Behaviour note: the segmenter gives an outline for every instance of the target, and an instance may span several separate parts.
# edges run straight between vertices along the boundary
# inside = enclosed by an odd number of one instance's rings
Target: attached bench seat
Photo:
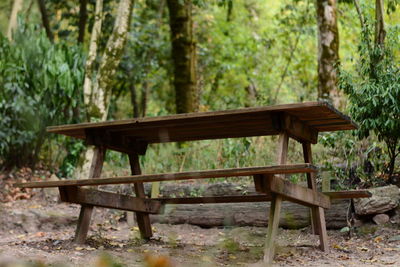
[[[122,184],[167,181],[179,180],[198,179],[215,178],[232,177],[275,174],[292,174],[317,172],[317,167],[308,163],[303,164],[280,165],[257,167],[234,168],[228,169],[221,169],[198,171],[179,172],[175,173],[155,174],[136,175],[128,176],[123,176],[108,178],[99,178],[75,180],[46,181],[40,182],[36,182],[16,183],[15,186],[23,188],[40,188],[53,187],[76,186],[94,186],[99,185]]]
[[[152,214],[161,213],[163,204],[188,204],[211,203],[258,202],[271,201],[271,194],[280,194],[285,199],[307,206],[329,208],[330,206],[330,198],[364,197],[370,196],[365,192],[346,191],[344,192],[328,192],[324,194],[302,186],[294,184],[287,180],[275,175],[278,174],[292,174],[317,172],[317,167],[311,164],[306,164],[278,165],[272,166],[239,168],[184,172],[160,174],[140,175],[106,178],[98,178],[78,180],[45,181],[39,182],[18,183],[16,186],[24,188],[36,188],[59,187],[61,200],[66,202],[132,211]],[[199,179],[229,177],[237,177],[240,176],[252,176],[263,181],[265,191],[258,194],[230,196],[202,197],[170,198],[155,198],[151,199],[140,197],[136,197],[93,189],[83,188],[83,186],[89,186],[151,182],[191,179]]]

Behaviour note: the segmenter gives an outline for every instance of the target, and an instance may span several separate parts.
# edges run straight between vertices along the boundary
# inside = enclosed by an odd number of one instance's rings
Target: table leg
[[[282,197],[279,195],[274,194],[271,202],[269,218],[268,224],[267,237],[265,245],[264,258],[264,263],[271,265],[273,261],[275,249],[275,238],[276,238],[279,227],[280,212],[281,208],[282,201]]]
[[[141,237],[145,239],[150,239],[148,238],[152,237],[152,232],[150,218],[148,213],[136,212],[136,219],[141,235]],[[131,167],[131,171],[133,175],[137,175],[141,174],[141,172],[138,154],[134,153],[135,154],[129,154],[129,158]],[[134,190],[137,197],[146,198],[143,183],[134,183]]]
[[[275,247],[275,239],[278,231],[279,225],[280,213],[282,202],[283,201],[282,196],[277,194],[273,194],[270,208],[270,212],[268,224],[267,238],[266,241],[264,255],[264,262],[267,266],[271,265],[274,257]],[[289,139],[287,133],[281,133],[279,137],[278,145],[277,150],[277,160],[278,164],[286,164],[287,160],[288,145]],[[265,189],[268,193],[270,190],[270,180],[264,181],[265,185]]]
[[[75,234],[74,242],[80,244],[84,243],[86,239],[90,224],[91,217],[94,207],[90,205],[82,205]],[[105,152],[105,148],[101,147],[97,147],[94,149],[94,153],[89,173],[89,178],[96,178],[100,177],[104,161]]]
[[[311,218],[313,233],[320,235],[320,249],[323,251],[328,251],[329,248],[328,245],[326,227],[325,217],[324,213],[324,209],[320,207],[312,207],[311,210]],[[303,154],[305,163],[312,163],[312,159],[311,144],[309,143],[302,143],[303,150]],[[316,183],[315,173],[307,173],[307,181],[308,187],[314,190],[317,190]]]

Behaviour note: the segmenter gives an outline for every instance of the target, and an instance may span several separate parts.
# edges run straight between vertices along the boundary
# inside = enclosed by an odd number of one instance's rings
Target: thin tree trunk
[[[316,8],[318,27],[318,98],[320,99],[332,101],[336,104],[338,96],[337,79],[337,71],[336,66],[339,62],[339,36],[337,22],[337,13],[336,0],[316,0]]]
[[[354,4],[356,8],[357,13],[359,17],[361,27],[364,31],[365,27],[365,22],[364,17],[362,13],[360,5],[358,1],[359,0],[354,0]]]
[[[109,101],[111,94],[110,86],[114,77],[114,75],[120,62],[127,38],[127,34],[129,30],[130,19],[131,17],[133,5],[133,0],[120,0],[116,19],[113,31],[110,36],[107,43],[106,48],[102,56],[99,69],[96,76],[96,82],[93,88],[93,92],[97,94],[96,102],[104,107],[104,111],[101,115],[101,120],[106,120],[108,112]]]
[[[86,71],[84,87],[84,98],[87,108],[88,120],[106,120],[108,112],[109,101],[111,92],[110,87],[113,78],[120,61],[127,37],[133,5],[133,0],[120,0],[113,30],[109,38],[101,59],[100,65],[96,73],[94,64],[97,52],[99,37],[101,30],[102,18],[103,0],[97,0],[96,5],[96,17],[92,32],[88,58],[86,64]],[[82,168],[78,175],[83,178],[88,177],[88,172],[91,160],[93,156],[93,148],[89,148],[86,152]]]
[[[17,20],[18,15],[17,17],[19,11],[21,11],[22,7],[23,0],[14,0],[12,8],[11,15],[9,21],[7,32],[7,38],[10,40],[12,40],[12,32],[16,29],[18,21]]]
[[[139,112],[137,100],[136,88],[133,82],[130,82],[130,86],[129,84],[131,96],[131,100],[133,115],[134,118],[138,118],[139,116]]]
[[[43,26],[45,29],[47,36],[52,43],[54,41],[54,37],[50,27],[50,24],[46,9],[45,3],[44,0],[38,0],[39,9],[41,14],[42,22]]]
[[[83,43],[84,41],[86,27],[87,15],[87,0],[80,0],[80,5],[79,22],[78,26],[79,30],[78,39],[78,43]]]
[[[148,90],[149,92],[148,86],[149,88],[147,81],[144,81],[142,85],[141,105],[141,111],[142,117],[145,117],[146,115],[147,106]]]
[[[227,12],[226,21],[229,22],[232,20],[233,6],[233,0],[229,0],[227,3]]]
[[[35,1],[33,0],[31,0],[27,9],[25,13],[25,23],[28,24],[31,13],[32,7]]]
[[[375,17],[376,21],[375,22],[375,44],[380,47],[383,48],[386,34],[384,22],[384,1],[382,0],[376,0]]]
[[[192,4],[190,0],[168,0],[167,2],[169,11],[172,48],[172,58],[174,65],[174,77],[175,97],[176,113],[184,113],[197,111],[198,105],[198,97],[196,75],[196,51],[193,36]]]
[[[98,44],[101,32],[103,17],[103,0],[97,0],[95,10],[95,21],[92,30],[89,46],[89,50],[85,68],[85,76],[83,89],[84,93],[84,102],[86,106],[87,112],[87,120],[90,121],[93,114],[96,114],[97,107],[93,104],[93,100],[92,85],[94,77],[95,69],[95,61],[97,56]]]

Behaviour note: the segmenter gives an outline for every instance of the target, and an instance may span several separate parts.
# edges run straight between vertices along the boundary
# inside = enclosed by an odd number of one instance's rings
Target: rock
[[[372,220],[378,225],[380,225],[388,223],[390,218],[387,214],[378,214],[374,216]]]
[[[353,226],[356,227],[361,227],[363,225],[363,221],[362,220],[354,219],[353,220]]]
[[[393,242],[400,241],[400,235],[396,235],[391,237],[387,240],[390,242]]]
[[[395,208],[399,205],[400,195],[400,191],[398,187],[394,185],[389,185],[391,186],[387,186],[370,189],[368,190],[372,193],[372,197],[366,198],[355,199],[354,202],[355,211],[357,215],[365,215],[378,214],[386,212]]]

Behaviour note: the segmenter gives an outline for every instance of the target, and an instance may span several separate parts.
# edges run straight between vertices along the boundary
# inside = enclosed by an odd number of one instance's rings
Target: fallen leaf
[[[43,232],[38,232],[33,236],[38,237],[42,237],[46,234]]]

